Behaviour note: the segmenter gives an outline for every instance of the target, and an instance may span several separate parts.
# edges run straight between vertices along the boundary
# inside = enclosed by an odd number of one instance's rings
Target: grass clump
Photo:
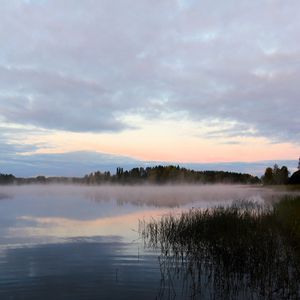
[[[227,207],[218,207],[206,209],[193,209],[178,216],[165,216],[159,220],[148,223],[141,222],[140,230],[147,247],[160,248],[161,252],[159,259],[162,276],[162,291],[167,286],[175,286],[174,282],[182,281],[186,292],[191,298],[212,299],[296,299],[300,298],[300,283],[299,264],[300,226],[300,198],[286,197],[272,206],[267,206],[251,202],[237,202]],[[179,293],[172,289],[174,294]]]

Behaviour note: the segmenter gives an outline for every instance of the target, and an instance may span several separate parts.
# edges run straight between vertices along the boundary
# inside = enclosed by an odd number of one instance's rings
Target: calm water
[[[276,195],[271,191],[252,187],[248,188],[237,186],[137,186],[131,187],[111,186],[91,187],[69,186],[22,186],[18,187],[0,187],[0,299],[190,299],[190,293],[179,277],[176,287],[164,288],[158,259],[159,251],[144,249],[143,242],[139,239],[138,228],[139,220],[147,220],[171,213],[175,214],[192,207],[208,207],[220,204],[229,204],[232,200],[246,199],[257,201],[272,200]]]

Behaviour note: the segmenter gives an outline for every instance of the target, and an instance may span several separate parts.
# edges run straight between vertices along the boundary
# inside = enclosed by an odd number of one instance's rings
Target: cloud
[[[144,163],[129,157],[123,156],[113,155],[102,153],[84,151],[49,154],[39,154],[23,155],[15,150],[15,148],[5,146],[11,151],[9,155],[8,152],[4,153],[0,162],[0,173],[12,173],[17,176],[23,177],[28,177],[41,175],[52,176],[79,176],[81,177],[85,175],[98,170],[103,171],[109,171],[114,173],[117,167],[121,166],[128,169],[138,166],[143,165]],[[3,145],[0,149],[2,153]]]
[[[95,82],[43,71],[29,68],[7,68],[2,67],[0,70],[0,85],[1,89],[0,96],[0,104],[1,114],[5,121],[9,122],[34,125],[52,129],[57,129],[75,131],[118,131],[128,127],[117,119],[113,114],[122,108],[122,104],[114,103],[111,94],[108,99],[107,93],[100,85]]]
[[[191,119],[209,123],[216,119],[222,122],[233,122],[233,127],[218,133],[230,137],[234,134],[241,136],[264,136],[274,141],[289,141],[298,144],[300,136],[299,77],[300,46],[296,39],[300,35],[299,2],[292,0],[287,4],[280,1],[228,1],[216,4],[210,1],[176,1],[166,0],[154,2],[149,0],[135,1],[128,0],[119,2],[105,0],[97,1],[23,1],[13,0],[3,2],[0,17],[0,116],[7,122],[34,125],[41,128],[75,131],[117,131],[134,128],[135,124],[122,121],[130,113],[155,120],[168,115],[179,118],[183,111]]]
[[[36,153],[24,155],[24,151],[34,151],[37,146],[24,146],[17,144],[8,144],[0,140],[0,150],[1,154],[0,163],[0,173],[11,173],[18,177],[34,177],[39,175],[52,176],[76,176],[81,177],[92,172],[99,170],[103,172],[108,171],[115,173],[117,167],[122,167],[127,170],[137,167],[148,167],[160,165],[178,165],[181,167],[197,170],[206,170],[225,171],[247,173],[259,176],[263,175],[266,168],[272,166],[276,163],[280,166],[286,165],[292,173],[296,170],[297,164],[297,160],[274,160],[250,162],[227,162],[205,163],[191,163],[156,161],[150,161],[140,160],[126,156],[88,151],[80,151],[61,153],[45,153],[47,154]]]

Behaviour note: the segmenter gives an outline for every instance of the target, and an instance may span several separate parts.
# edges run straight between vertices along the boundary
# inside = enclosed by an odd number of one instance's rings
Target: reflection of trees
[[[0,193],[0,200],[8,199],[12,199],[13,197],[13,196],[8,194],[2,193]]]
[[[266,210],[257,205],[248,203],[240,206],[234,205],[228,208],[218,208],[207,210],[193,210],[178,217],[168,216],[159,221],[146,224],[141,222],[140,230],[147,246],[161,249],[159,260],[161,272],[161,288],[158,299],[183,299],[187,298],[196,299],[300,299],[300,283],[299,238],[279,220],[283,210],[279,204],[277,208]],[[292,225],[295,229],[296,218]]]
[[[129,204],[137,206],[166,207],[177,207],[190,204],[196,202],[203,202],[200,204],[210,206],[223,202],[230,202],[234,199],[254,199],[262,201],[265,200],[271,200],[271,198],[277,194],[273,191],[265,189],[241,186],[221,185],[159,185],[137,185],[133,186],[115,185],[105,185],[107,186],[91,187],[85,190],[86,197],[97,202],[107,202],[111,200],[115,200],[119,206]]]

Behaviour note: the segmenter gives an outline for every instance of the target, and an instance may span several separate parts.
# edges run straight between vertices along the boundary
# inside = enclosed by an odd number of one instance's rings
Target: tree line
[[[163,166],[159,165],[159,166],[143,168],[144,167],[134,168],[130,170],[125,170],[122,168],[117,168],[116,174],[112,175],[108,172],[102,173],[98,171],[85,176],[84,178],[87,184],[107,183],[105,182],[114,183],[122,183],[126,184],[145,183],[161,184],[172,183],[228,183],[251,184],[260,183],[260,179],[249,174],[245,174],[232,172],[218,171],[197,171],[176,166]]]
[[[279,185],[300,183],[300,171],[296,172],[290,177],[290,172],[286,166],[279,167],[276,163],[273,167],[268,167],[261,178],[249,174],[223,171],[197,171],[190,169],[182,168],[178,166],[163,166],[161,165],[153,167],[138,167],[128,170],[118,167],[115,174],[111,174],[109,171],[103,172],[98,171],[88,174],[83,177],[50,177],[40,176],[28,178],[18,178],[11,174],[0,174],[0,184],[53,184],[57,183],[68,184],[91,184],[95,185],[100,184],[140,184],[144,183],[157,184],[178,183],[201,184],[217,183],[234,184],[252,184]],[[292,180],[294,175],[298,176],[296,181]]]
[[[81,178],[71,177],[51,177],[39,176],[32,178],[16,178],[15,176],[11,175],[0,174],[0,184],[31,184],[36,183],[40,184],[53,183],[66,183],[89,184],[97,185],[98,184],[140,184],[144,183],[157,184],[180,183],[197,184],[215,183],[236,184],[257,184],[261,182],[257,176],[242,173],[221,171],[197,171],[176,166],[165,166],[159,165],[159,166],[143,168],[143,167],[126,170],[120,167],[116,168],[116,173],[112,175],[109,171],[103,172],[98,171],[88,174]]]
[[[261,179],[262,179],[262,183],[265,185],[284,185],[289,183],[289,175],[290,173],[287,167],[286,166],[282,166],[281,169],[276,163],[273,168],[270,167],[266,168],[265,172]]]

